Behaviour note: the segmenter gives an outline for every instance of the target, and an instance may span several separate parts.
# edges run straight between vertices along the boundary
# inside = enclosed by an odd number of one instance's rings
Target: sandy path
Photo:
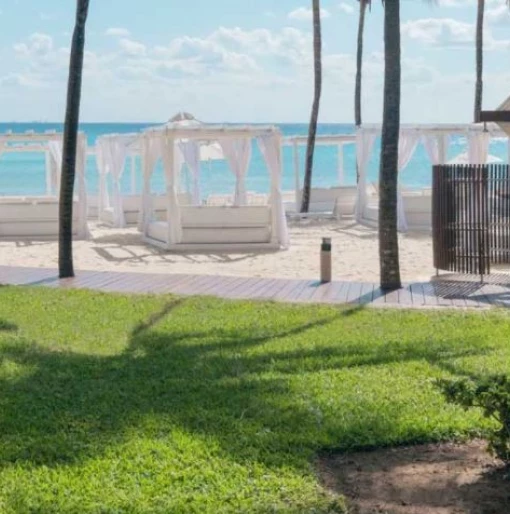
[[[266,253],[232,254],[170,254],[143,244],[137,229],[115,230],[91,223],[92,240],[76,242],[74,248],[76,269],[107,270],[167,273],[216,274],[224,275],[293,278],[316,278],[318,273],[319,249],[321,237],[331,237],[333,241],[334,278],[338,280],[377,281],[379,272],[377,234],[376,230],[356,225],[350,221],[336,222],[305,222],[295,223],[290,226],[291,248],[286,251]],[[432,262],[432,242],[429,235],[412,234],[401,236],[401,268],[403,281],[428,280],[434,273]],[[57,263],[57,242],[0,242],[0,265],[32,266],[37,267],[55,267]]]

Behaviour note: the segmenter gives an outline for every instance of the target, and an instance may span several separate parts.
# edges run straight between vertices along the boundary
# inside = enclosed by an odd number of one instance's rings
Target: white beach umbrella
[[[181,111],[169,119],[169,123],[183,122],[186,121],[198,121],[191,113],[183,111]]]
[[[204,125],[204,123],[196,119],[193,114],[185,111],[180,111],[170,118],[167,123],[156,128],[163,130],[167,128],[184,127],[198,127]],[[225,158],[220,144],[216,142],[204,141],[200,141],[200,160],[204,161],[221,160]]]
[[[172,117],[169,120],[162,128],[173,127],[195,127],[203,124],[198,120],[191,114],[189,112],[181,111],[176,114]]]
[[[448,164],[460,164],[458,165],[470,164],[469,159],[468,153],[466,152],[465,152],[458,155],[454,158],[448,161]],[[504,161],[503,160],[496,156],[492,155],[488,155],[487,162],[487,164],[494,164],[501,163]]]

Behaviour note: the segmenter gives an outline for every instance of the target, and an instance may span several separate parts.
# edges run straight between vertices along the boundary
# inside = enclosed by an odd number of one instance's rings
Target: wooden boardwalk
[[[8,285],[58,287],[63,288],[81,288],[107,292],[135,293],[148,294],[207,295],[230,299],[257,299],[301,303],[347,304],[364,306],[408,308],[473,308],[510,307],[510,276],[501,275],[490,277],[490,282],[482,284],[475,277],[453,276],[444,276],[430,282],[407,283],[403,289],[385,294],[374,283],[348,282],[335,282],[323,284],[313,280],[259,278],[174,274],[156,274],[127,272],[79,271],[74,279],[59,280],[55,269],[12,267],[0,267],[0,284]]]

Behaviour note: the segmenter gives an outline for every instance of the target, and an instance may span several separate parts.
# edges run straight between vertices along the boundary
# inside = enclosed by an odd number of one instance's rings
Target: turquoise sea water
[[[11,153],[0,156],[0,195],[39,195],[45,193],[45,178],[44,155],[36,153]],[[202,197],[213,193],[220,194],[231,193],[234,189],[234,179],[224,161],[213,161],[202,165],[201,187]],[[333,146],[318,146],[316,151],[313,181],[315,187],[328,187],[338,184],[337,161],[337,148]],[[402,183],[409,188],[428,187],[431,183],[431,165],[424,149],[420,144],[412,160],[401,176]],[[81,125],[81,130],[86,133],[89,145],[93,146],[98,137],[105,134],[139,132],[153,124],[143,124],[90,123]],[[248,191],[265,192],[269,191],[269,178],[262,156],[255,144],[247,181]],[[39,134],[51,130],[62,131],[62,126],[58,124],[34,123],[0,123],[0,133],[8,132],[21,133],[32,130]],[[294,190],[294,173],[292,148],[287,146],[284,150],[284,167],[283,190]],[[344,150],[345,183],[355,185],[355,152],[354,145],[347,145]],[[97,194],[98,178],[94,157],[89,157],[87,165],[87,187],[90,194]],[[353,125],[337,124],[321,124],[318,130],[319,134],[349,134],[354,132]],[[280,124],[279,127],[285,136],[307,135],[307,124]],[[379,144],[377,143],[370,160],[368,178],[369,182],[377,180],[379,160]],[[490,153],[507,162],[507,141],[496,141],[491,144]],[[460,136],[451,141],[448,158],[452,158],[466,150],[466,140]],[[164,182],[161,167],[154,174],[152,186],[155,192],[164,192]],[[122,182],[122,188],[125,193],[131,192],[131,174],[128,166]],[[136,187],[139,193],[141,187],[140,162],[136,166]],[[300,147],[301,174],[303,174],[305,148]]]

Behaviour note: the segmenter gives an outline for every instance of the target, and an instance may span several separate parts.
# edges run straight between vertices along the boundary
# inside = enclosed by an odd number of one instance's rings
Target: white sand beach
[[[74,245],[75,268],[83,270],[103,270],[160,273],[186,273],[191,274],[291,278],[317,278],[319,266],[319,248],[322,237],[331,237],[333,241],[334,280],[378,281],[379,275],[377,230],[355,224],[352,220],[339,221],[304,221],[291,223],[289,228],[292,247],[285,251],[262,253],[234,254],[181,254],[167,253],[143,243],[139,232],[135,229],[112,229],[96,223],[90,223],[92,238],[87,241],[77,241]],[[432,241],[429,234],[416,234],[401,235],[400,242],[402,279],[406,281],[427,280],[436,273],[432,265]],[[36,267],[57,267],[58,246],[56,242],[0,242],[0,265]]]

